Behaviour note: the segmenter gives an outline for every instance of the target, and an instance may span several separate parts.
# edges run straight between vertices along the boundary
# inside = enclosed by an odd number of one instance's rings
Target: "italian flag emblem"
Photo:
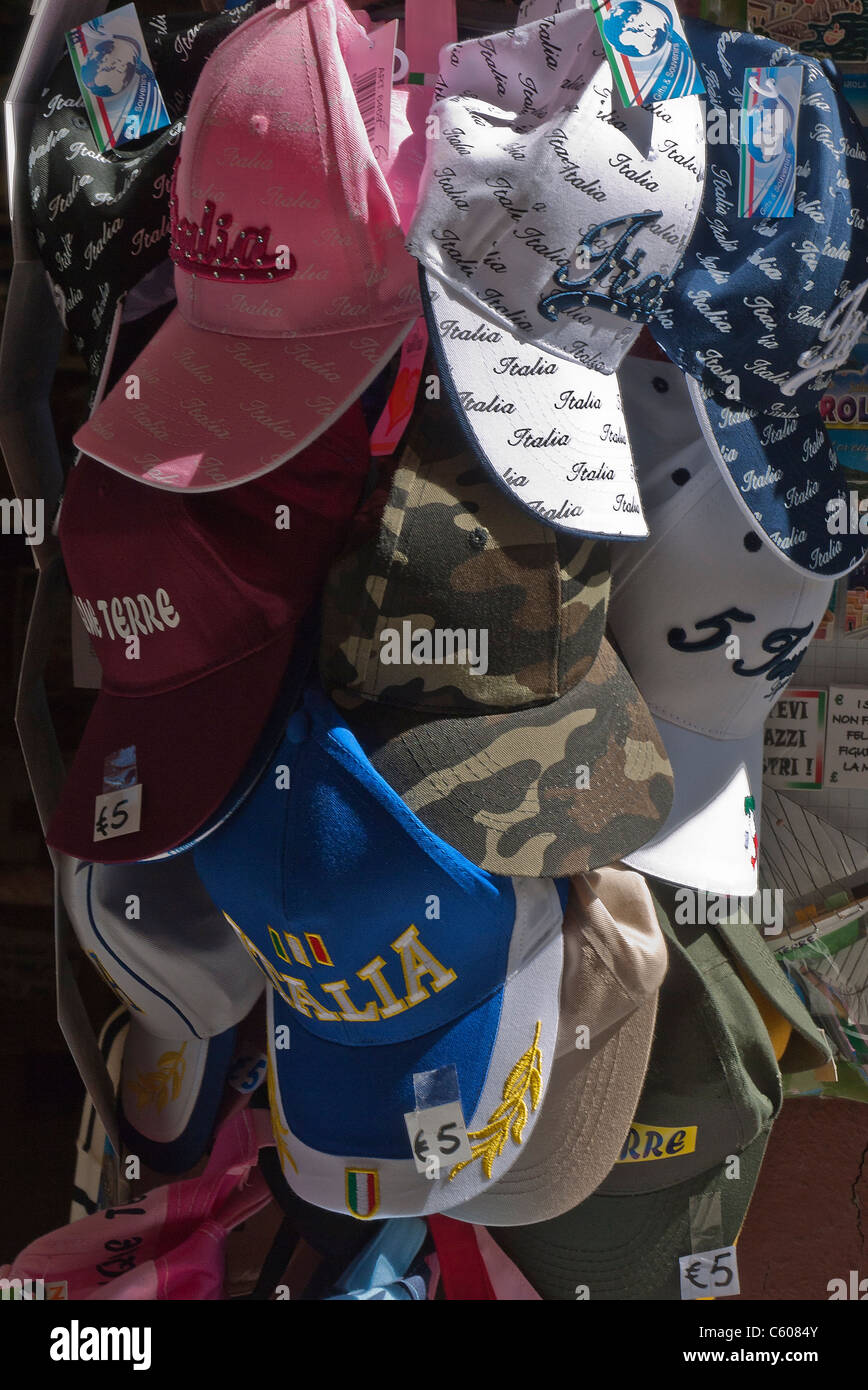
[[[351,1214],[360,1219],[371,1219],[379,1209],[380,1201],[379,1176],[376,1170],[348,1168],[346,1172],[346,1205]]]

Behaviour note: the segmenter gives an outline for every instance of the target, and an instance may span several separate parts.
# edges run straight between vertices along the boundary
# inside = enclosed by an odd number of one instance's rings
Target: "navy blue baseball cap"
[[[613,906],[627,897],[621,884],[604,890],[610,914],[568,879],[508,877],[483,871],[426,828],[373,767],[351,730],[318,686],[313,685],[287,725],[284,741],[251,797],[235,816],[195,849],[197,867],[209,892],[270,981],[268,1024],[270,1102],[276,1142],[287,1183],[306,1202],[359,1217],[416,1216],[459,1207],[503,1183],[530,1156],[512,1198],[531,1221],[584,1198],[614,1163],[644,1079],[666,953],[651,912]],[[414,1139],[423,1112],[443,1111],[424,1142],[437,1163],[427,1172]],[[468,1134],[466,1147],[456,1152],[455,1105]],[[589,1047],[577,1048],[577,1023],[589,1027]]]
[[[829,503],[846,495],[846,481],[822,422],[818,404],[835,371],[844,365],[868,318],[868,145],[856,118],[843,96],[833,66],[794,52],[768,39],[685,18],[684,29],[707,90],[709,133],[715,109],[722,114],[718,128],[729,130],[728,113],[740,109],[747,69],[795,65],[803,69],[799,112],[787,111],[780,159],[795,162],[795,205],[793,217],[739,217],[739,142],[709,143],[704,201],[690,243],[663,296],[663,303],[649,326],[659,345],[687,375],[693,403],[706,440],[746,513],[787,562],[816,576],[833,579],[857,566],[864,551],[864,538],[828,533]]]

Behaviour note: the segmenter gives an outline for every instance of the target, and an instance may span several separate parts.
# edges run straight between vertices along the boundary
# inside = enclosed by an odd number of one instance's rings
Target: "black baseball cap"
[[[141,321],[149,334],[158,325],[151,316],[174,300],[169,249],[169,190],[188,105],[205,62],[224,38],[248,18],[266,6],[266,0],[248,0],[245,5],[213,15],[194,13],[140,17],[144,38],[171,123],[152,135],[101,153],[91,127],[69,54],[65,51],[41,94],[33,123],[28,161],[31,217],[35,237],[60,314],[88,368],[92,405],[104,392],[121,321]]]

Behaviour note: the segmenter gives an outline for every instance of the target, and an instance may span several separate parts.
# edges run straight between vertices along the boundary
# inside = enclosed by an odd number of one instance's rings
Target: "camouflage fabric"
[[[490,872],[533,877],[566,875],[608,865],[647,842],[665,821],[672,802],[671,770],[652,718],[625,669],[604,636],[609,584],[607,543],[564,535],[524,514],[469,453],[447,402],[425,402],[415,418],[375,534],[333,566],[324,597],[320,666],[322,681],[380,773],[427,826]],[[485,635],[485,669],[473,670],[474,646],[453,638],[475,632],[477,658]]]

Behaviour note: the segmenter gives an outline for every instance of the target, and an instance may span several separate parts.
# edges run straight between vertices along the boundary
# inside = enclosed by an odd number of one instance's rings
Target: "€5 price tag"
[[[679,1257],[681,1300],[733,1296],[739,1294],[740,1289],[735,1246],[730,1246]]]
[[[448,1103],[404,1114],[404,1118],[417,1171],[427,1177],[431,1171],[431,1158],[436,1159],[435,1171],[445,1174],[457,1163],[468,1161],[473,1157],[466,1130],[461,1105],[457,1100]]]
[[[141,813],[142,783],[138,783],[130,787],[108,791],[97,797],[95,803],[93,839],[98,842],[111,838],[136,832],[140,829]]]

